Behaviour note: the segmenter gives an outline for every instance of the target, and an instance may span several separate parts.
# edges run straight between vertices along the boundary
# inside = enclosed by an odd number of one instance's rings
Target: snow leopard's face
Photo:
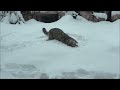
[[[78,46],[78,42],[77,41],[73,39],[69,39],[69,46],[75,47]]]

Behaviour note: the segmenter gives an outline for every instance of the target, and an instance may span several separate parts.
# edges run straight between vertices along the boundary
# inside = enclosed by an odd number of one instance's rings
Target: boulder
[[[115,20],[120,19],[120,14],[115,14],[117,15],[113,15],[111,18],[112,21],[117,21]]]
[[[59,19],[65,15],[67,13],[64,11],[59,11],[58,15],[59,17]]]
[[[40,20],[41,22],[50,23],[58,20],[59,18],[58,13],[41,13],[40,16]]]
[[[35,19],[35,20],[47,23],[50,23],[58,20],[59,18],[58,11],[31,11],[33,12],[27,11],[23,11],[21,12],[25,20],[26,21],[30,19]]]
[[[33,19],[32,13],[29,11],[21,11],[21,15],[22,14],[25,21],[27,21],[31,19]]]

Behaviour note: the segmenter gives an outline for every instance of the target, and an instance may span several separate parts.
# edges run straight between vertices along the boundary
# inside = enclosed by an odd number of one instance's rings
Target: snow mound
[[[39,24],[44,22],[39,22],[34,19],[29,19],[31,20],[26,21],[26,24]]]
[[[4,23],[9,24],[21,24],[25,23],[25,21],[20,11],[10,11],[4,16],[6,17],[3,17],[1,21]]]

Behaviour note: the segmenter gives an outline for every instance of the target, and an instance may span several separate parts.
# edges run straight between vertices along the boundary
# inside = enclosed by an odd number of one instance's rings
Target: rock
[[[96,22],[100,21],[93,15],[93,11],[80,11],[80,15],[86,19],[90,21]]]
[[[26,21],[31,19],[35,19],[35,20],[47,23],[50,23],[58,20],[59,19],[58,12],[59,11],[31,11],[33,12],[27,11],[23,11],[21,12],[25,20]]]
[[[79,15],[80,15],[86,19],[90,21],[97,22],[101,21],[105,21],[105,19],[103,18],[99,18],[101,17],[97,18],[94,14],[93,16],[93,11],[79,11]]]
[[[88,19],[89,21],[98,22],[100,21],[93,15],[90,15]]]
[[[58,13],[59,19],[65,15],[67,13],[65,11],[61,11]]]
[[[99,21],[105,21],[105,18],[98,18]]]
[[[40,79],[49,79],[49,77],[46,73],[42,73],[40,77]]]
[[[50,23],[58,20],[59,19],[58,12],[57,14],[55,13],[41,13],[40,16],[40,20],[41,22]]]
[[[117,15],[113,15],[111,18],[112,21],[117,21],[115,20],[120,19],[120,14],[115,14]]]
[[[79,11],[80,15],[88,20],[92,14],[94,12],[90,11],[80,11],[80,13]]]
[[[25,21],[27,21],[31,19],[33,19],[32,13],[29,11],[21,11],[21,15],[22,14]]]

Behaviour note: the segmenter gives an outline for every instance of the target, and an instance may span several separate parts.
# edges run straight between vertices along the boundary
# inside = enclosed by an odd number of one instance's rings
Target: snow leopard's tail
[[[42,29],[44,34],[47,35],[48,35],[49,31],[48,33],[47,30],[44,28]]]

